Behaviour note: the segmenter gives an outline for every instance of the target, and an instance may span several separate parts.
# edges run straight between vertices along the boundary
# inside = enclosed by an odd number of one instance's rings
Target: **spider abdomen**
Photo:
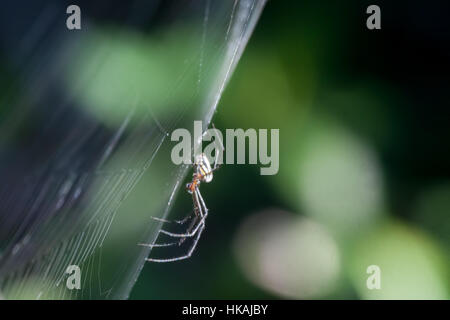
[[[204,181],[204,182],[208,183],[213,180],[213,175],[210,163],[208,159],[204,153],[201,154],[196,156],[195,163],[200,180]]]

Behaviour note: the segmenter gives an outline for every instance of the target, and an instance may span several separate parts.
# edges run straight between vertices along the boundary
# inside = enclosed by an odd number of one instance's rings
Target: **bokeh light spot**
[[[303,145],[298,172],[298,188],[300,205],[305,212],[338,233],[358,232],[373,222],[376,217],[383,211],[383,193],[381,171],[377,162],[375,155],[369,147],[341,128],[332,125],[313,129]]]
[[[340,259],[338,249],[334,240],[322,226],[309,219],[279,210],[267,210],[251,216],[241,225],[235,244],[235,252],[240,266],[248,278],[257,285],[277,295],[287,298],[308,298],[319,297],[331,292],[335,285],[340,271]]]
[[[361,297],[365,299],[448,299],[445,276],[446,269],[443,255],[439,248],[425,235],[417,230],[401,224],[391,222],[383,225],[380,229],[376,230],[365,238],[360,240],[351,258],[350,277]],[[369,275],[365,271],[369,265],[376,265],[380,267],[381,273],[381,289],[369,290],[365,284]]]

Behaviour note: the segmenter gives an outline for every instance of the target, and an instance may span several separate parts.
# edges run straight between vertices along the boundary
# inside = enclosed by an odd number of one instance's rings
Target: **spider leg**
[[[173,242],[169,243],[151,244],[142,243],[138,243],[139,246],[150,247],[150,248],[161,247],[166,247],[176,245],[179,243],[177,242]]]
[[[161,263],[172,262],[186,259],[191,257],[191,256],[197,245],[199,239],[205,227],[204,222],[202,222],[201,224],[200,222],[201,227],[198,232],[196,237],[194,238],[193,243],[187,254],[178,257],[163,259],[159,259],[149,258],[145,259],[146,261],[153,262]]]
[[[198,221],[199,217],[199,216],[197,213],[187,229],[188,234],[189,233],[192,232],[193,229]],[[184,237],[180,239],[178,243],[180,246],[187,238],[188,237]]]
[[[198,188],[196,191],[196,193],[201,205],[200,208],[202,215],[203,213],[203,215],[205,219],[208,214],[208,210],[204,201],[203,197],[202,197],[200,192]]]
[[[180,220],[167,220],[162,218],[154,217],[150,217],[154,220],[165,223],[176,223],[182,225],[186,222],[191,218],[192,218],[192,214],[189,214],[184,218]],[[156,243],[152,244],[144,243],[138,243],[139,246],[152,247],[150,248],[160,247],[164,247],[176,245],[179,245],[183,242],[181,241],[177,242],[163,243],[158,244]],[[197,219],[193,219],[191,225],[188,230],[192,229],[192,227]]]
[[[200,227],[204,222],[206,218],[206,216],[203,216],[196,226],[190,231],[185,232],[187,233],[174,233],[164,230],[161,229],[159,232],[169,236],[174,237],[181,238],[192,237],[196,234]]]
[[[187,238],[181,238],[180,240],[176,242],[160,243],[149,244],[145,243],[138,243],[139,246],[152,247],[150,248],[161,247],[166,247],[176,245],[181,245],[184,241]],[[198,219],[197,215],[192,221],[190,227],[188,228],[189,232],[190,232],[197,221]],[[187,220],[186,217],[185,219]],[[171,222],[170,220],[169,222]]]
[[[202,218],[202,219],[199,223],[196,228],[198,231],[196,236],[193,241],[192,245],[187,254],[186,254],[182,256],[172,258],[160,259],[147,258],[146,261],[153,262],[164,263],[168,262],[172,262],[186,259],[190,257],[194,251],[197,245],[201,235],[205,227],[205,219],[208,213],[203,199],[198,189],[195,192],[197,198],[200,202],[200,206],[198,208],[199,214]]]
[[[223,153],[225,149],[223,143],[222,139],[220,139],[220,135],[217,135],[217,141],[219,142],[221,149],[221,151],[217,150],[216,153],[215,158],[214,165],[212,169],[212,171],[214,171],[220,168],[221,164],[218,164],[219,152],[221,152]],[[212,126],[215,131],[217,130],[214,125],[214,123],[212,123]]]
[[[204,222],[208,214],[206,206],[198,188],[194,191],[193,195],[194,203],[194,209],[196,210],[197,214],[201,219],[196,226],[196,227],[191,230],[188,229],[188,231],[184,233],[173,233],[162,229],[158,232],[168,235],[168,236],[181,238],[192,237],[196,234],[200,227]],[[205,211],[205,213],[202,212]]]
[[[180,220],[169,220],[161,218],[155,217],[152,216],[151,219],[161,222],[166,223],[176,223],[181,225],[188,221],[192,216],[192,214],[188,215],[184,218]]]

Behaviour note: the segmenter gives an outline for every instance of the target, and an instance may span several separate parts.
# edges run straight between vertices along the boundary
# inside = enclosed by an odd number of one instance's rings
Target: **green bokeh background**
[[[448,124],[444,117],[448,96],[443,81],[448,73],[447,27],[434,21],[436,12],[422,12],[419,2],[395,5],[382,2],[382,30],[370,31],[365,27],[367,3],[355,1],[326,3],[269,1],[246,50],[219,105],[213,121],[217,128],[280,128],[280,170],[276,176],[261,176],[256,165],[226,165],[215,174],[213,183],[201,187],[210,210],[207,228],[194,255],[190,260],[171,264],[147,264],[130,297],[137,299],[256,298],[409,299],[449,299],[449,258],[450,210]],[[277,286],[267,286],[265,275],[252,277],[261,262],[252,250],[258,250],[258,243],[237,249],[238,237],[248,242],[266,229],[247,229],[240,237],[238,232],[246,218],[271,209],[274,216],[283,211],[290,211],[292,221],[304,219],[319,226],[329,236],[339,255],[339,271],[324,285],[319,275],[312,285],[323,285],[323,291],[306,290],[307,281],[300,281],[297,294],[284,294],[277,291]],[[299,264],[290,271],[308,277],[308,272],[320,267],[320,259],[294,248]],[[366,268],[373,263],[381,268],[382,286],[381,290],[368,290]],[[190,205],[188,195],[181,193],[172,214],[181,216]],[[313,250],[321,250],[324,239],[307,240]],[[253,262],[251,268],[240,262],[239,255]],[[309,269],[304,268],[304,259],[310,259]],[[282,238],[284,232],[282,227],[275,237]],[[286,264],[288,260],[279,260],[280,265]]]

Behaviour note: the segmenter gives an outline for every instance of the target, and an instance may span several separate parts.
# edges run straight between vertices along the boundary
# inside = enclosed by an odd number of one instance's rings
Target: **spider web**
[[[168,215],[176,194],[187,173],[188,166],[175,166],[170,159],[171,145],[169,134],[175,128],[184,127],[192,131],[193,120],[203,120],[204,130],[209,125],[225,86],[238,61],[266,1],[251,0],[207,1],[111,1],[79,2],[82,15],[82,30],[68,31],[65,24],[67,3],[60,1],[4,1],[0,15],[0,174],[0,295],[5,298],[54,299],[127,299],[151,249],[136,244],[155,242],[161,224],[152,222],[150,216],[163,217]],[[75,264],[81,269],[81,289],[68,290],[66,268]]]

